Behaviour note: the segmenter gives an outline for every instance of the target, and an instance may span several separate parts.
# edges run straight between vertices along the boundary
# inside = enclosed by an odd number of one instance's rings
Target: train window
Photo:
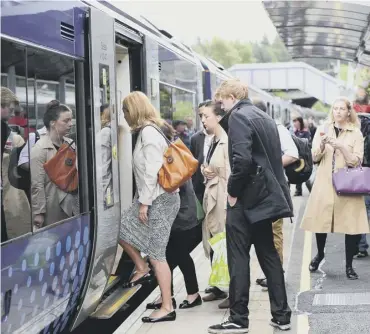
[[[160,109],[161,117],[165,120],[171,124],[173,119],[172,116],[173,111],[172,108],[172,88],[163,84],[160,84]]]
[[[193,130],[194,125],[196,116],[194,112],[195,98],[195,94],[181,89],[168,86],[164,84],[160,84],[160,109],[162,118],[171,123],[175,120],[180,120],[184,121],[188,124],[189,130]]]
[[[108,209],[114,205],[113,191],[112,162],[112,142],[111,119],[110,96],[109,71],[109,66],[105,65],[99,65],[100,79],[100,96],[101,106],[100,110],[101,126],[100,134],[101,154],[101,160],[102,183],[104,203],[104,209]]]
[[[32,216],[32,224],[35,229],[53,224],[79,214],[77,152],[77,137],[75,123],[75,99],[74,84],[75,72],[73,59],[58,54],[31,48],[27,48],[27,92],[29,129],[31,133],[37,130],[37,135],[26,138],[30,145],[29,155],[31,180],[30,191],[30,197]]]
[[[26,55],[26,49],[14,43],[2,40],[1,45],[1,138],[2,145],[1,148],[1,241],[4,242],[9,239],[15,238],[25,234],[31,232],[31,214],[29,200],[29,182],[26,178],[22,178],[24,182],[19,181],[23,175],[18,166],[17,154],[25,144],[24,131],[27,127],[27,105],[24,96],[24,89],[16,86],[23,77],[23,84],[25,87]]]

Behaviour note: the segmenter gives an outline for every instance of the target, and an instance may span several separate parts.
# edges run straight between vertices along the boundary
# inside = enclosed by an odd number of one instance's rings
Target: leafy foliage
[[[277,36],[271,44],[266,35],[260,42],[242,42],[238,40],[233,41],[225,40],[219,37],[214,37],[210,40],[201,40],[199,37],[196,44],[192,46],[195,51],[205,56],[215,60],[227,68],[228,68],[236,64],[245,63],[283,62],[290,61],[291,58],[279,37]]]

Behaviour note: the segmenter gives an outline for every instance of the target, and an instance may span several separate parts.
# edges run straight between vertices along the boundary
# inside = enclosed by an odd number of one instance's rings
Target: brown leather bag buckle
[[[73,166],[73,160],[70,158],[66,158],[65,161],[65,165],[70,167]]]

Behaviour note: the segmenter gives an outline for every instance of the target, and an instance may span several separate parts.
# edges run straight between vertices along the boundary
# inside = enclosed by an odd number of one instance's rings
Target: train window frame
[[[76,146],[79,160],[80,153],[84,153],[83,156],[86,156],[87,147],[83,148],[83,145],[86,145],[86,136],[77,134],[78,130],[77,122],[81,115],[78,115],[77,108],[81,106],[81,114],[85,114],[84,102],[85,96],[77,97],[78,91],[84,95],[84,71],[83,60],[49,49],[35,46],[8,38],[1,36],[1,42],[19,49],[23,50],[24,73],[23,80],[27,83],[25,86],[25,108],[28,114],[30,105],[29,99],[30,93],[28,89],[32,83],[37,85],[38,79],[30,76],[29,59],[33,51],[45,56],[46,55],[57,57],[61,59],[69,61],[72,69],[71,78],[73,78],[72,82],[66,82],[66,91],[74,87],[73,98],[73,104],[69,103],[66,98],[60,102],[64,102],[73,110],[73,126],[76,127]],[[29,223],[27,223],[28,229],[18,235],[10,237],[5,241],[1,242],[1,246],[12,243],[17,240],[25,238],[40,233],[71,220],[77,219],[91,212],[91,208],[88,202],[89,188],[80,185],[88,180],[87,173],[81,173],[80,162],[79,165],[79,184],[77,197],[79,201],[79,209],[76,214],[69,217],[55,222],[37,229],[34,226],[33,222],[32,201],[29,205],[30,209]],[[2,84],[8,82],[7,73],[2,71]],[[18,87],[14,81],[16,96]],[[30,124],[27,122],[28,133],[30,130]],[[39,83],[45,83],[45,80],[41,79]],[[56,91],[56,98],[60,97]],[[16,79],[21,79],[17,74]],[[10,88],[8,84],[3,86]],[[59,83],[49,82],[56,85]],[[3,67],[3,56],[2,58],[2,69]],[[23,140],[28,139],[28,135]],[[38,102],[34,100],[33,104]],[[37,90],[35,95],[37,96]],[[27,153],[30,155],[30,151]]]
[[[196,104],[196,99],[197,93],[194,91],[188,90],[181,87],[175,86],[165,82],[159,81],[160,101],[160,106],[159,110],[162,118],[171,124],[175,120],[181,120],[185,121],[190,116],[195,124],[197,116],[196,109],[197,111]],[[184,116],[184,119],[176,117],[176,100],[178,99],[175,97],[180,95],[187,95],[191,96],[191,102],[192,106],[190,114]],[[166,89],[166,94],[168,94],[169,98],[166,102],[170,102],[168,106],[165,107],[169,107],[168,116],[170,117],[166,118],[167,114],[168,113],[164,114],[162,100],[163,102],[162,95],[162,91]],[[181,94],[175,94],[179,92]],[[190,100],[186,102],[190,102]]]

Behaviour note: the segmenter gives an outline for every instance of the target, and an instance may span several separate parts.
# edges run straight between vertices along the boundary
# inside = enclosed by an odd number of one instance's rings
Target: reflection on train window
[[[195,114],[193,110],[194,96],[194,94],[189,92],[184,91],[179,89],[173,89],[173,119],[176,120],[184,120],[187,122],[191,118],[194,122],[195,120]]]
[[[75,105],[74,74],[74,61],[61,55],[24,47],[2,39],[1,61],[2,83],[14,93],[20,103],[12,109],[13,113],[7,121],[10,132],[2,132],[2,136],[7,135],[5,148],[2,152],[2,183],[3,189],[2,204],[4,208],[2,212],[2,231],[6,229],[8,240],[32,231],[33,227],[43,227],[71,217],[79,213],[78,192],[78,176],[76,156]],[[3,118],[3,99],[2,102],[2,125],[7,120]],[[3,224],[3,213],[5,217]]]
[[[101,103],[100,112],[101,129],[100,133],[101,153],[101,165],[102,181],[103,195],[104,209],[106,210],[114,205],[113,181],[112,172],[112,141],[111,120],[110,97],[109,68],[109,66],[100,64],[99,66],[100,78],[100,99]]]
[[[31,213],[29,201],[29,178],[23,177],[22,170],[19,170],[17,156],[22,148],[25,144],[24,134],[28,124],[27,113],[27,105],[18,102],[22,100],[22,91],[18,89],[17,85],[21,77],[24,81],[26,66],[26,49],[13,43],[2,41],[1,46],[1,138],[2,144],[1,149],[1,236],[2,242],[25,234],[31,231]]]
[[[163,84],[160,84],[160,109],[161,117],[171,124],[172,122],[172,91],[171,87],[169,87]]]
[[[160,86],[160,110],[162,118],[163,118],[170,123],[174,120],[180,120],[185,121],[189,123],[195,123],[195,114],[194,110],[195,98],[195,94],[178,88],[171,87],[161,83]]]
[[[44,227],[79,214],[78,189],[77,148],[76,142],[77,138],[75,124],[75,98],[74,83],[74,60],[57,54],[28,48],[27,52],[28,66],[28,85],[27,96],[30,113],[30,117],[38,130],[38,139],[30,150],[31,192],[32,216],[32,222],[35,228]]]

